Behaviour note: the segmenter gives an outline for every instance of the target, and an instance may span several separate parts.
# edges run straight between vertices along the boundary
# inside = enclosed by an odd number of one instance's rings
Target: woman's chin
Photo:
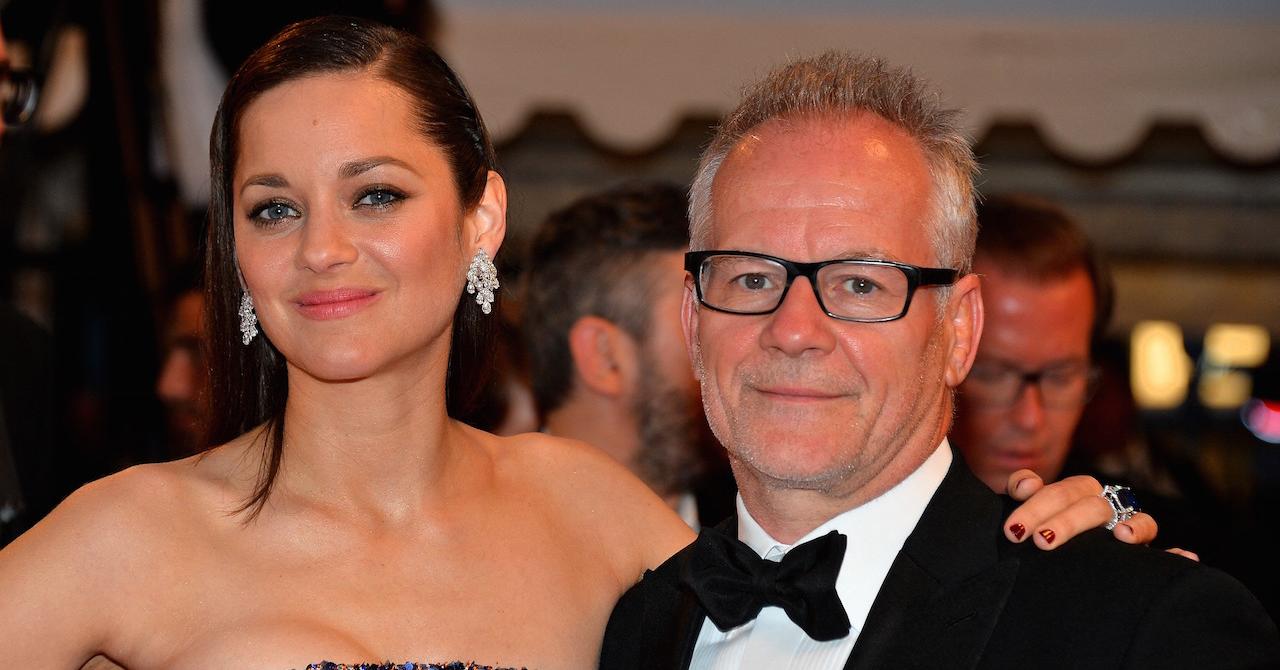
[[[366,358],[357,356],[336,358],[331,356],[326,356],[319,360],[306,360],[292,365],[297,371],[314,380],[327,383],[352,383],[366,379],[376,374],[381,367],[377,363]]]

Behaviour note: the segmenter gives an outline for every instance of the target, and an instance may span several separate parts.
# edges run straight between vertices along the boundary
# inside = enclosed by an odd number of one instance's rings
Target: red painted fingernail
[[[1024,535],[1026,530],[1024,525],[1020,523],[1015,523],[1010,526],[1009,529],[1016,539],[1020,541]]]
[[[1046,543],[1051,544],[1055,541],[1056,536],[1055,532],[1050,529],[1046,529],[1039,531],[1039,535],[1044,539]]]

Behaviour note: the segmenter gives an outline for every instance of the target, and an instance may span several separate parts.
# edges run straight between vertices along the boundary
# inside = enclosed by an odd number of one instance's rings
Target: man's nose
[[[156,394],[162,400],[168,402],[179,402],[191,399],[195,394],[194,366],[190,353],[175,348],[166,357],[156,383]]]
[[[347,229],[348,223],[337,213],[330,208],[317,207],[310,212],[303,224],[300,245],[298,250],[300,265],[304,268],[317,273],[325,272],[354,262],[358,254]]]
[[[827,316],[818,302],[811,283],[804,277],[796,277],[779,308],[769,316],[769,322],[762,335],[762,345],[766,348],[775,349],[789,356],[799,356],[807,352],[828,353],[834,348],[835,342],[831,317]]]
[[[1029,431],[1035,430],[1044,423],[1045,417],[1044,395],[1037,378],[1028,379],[1024,378],[1020,386],[1011,411],[1015,424],[1024,430]]]

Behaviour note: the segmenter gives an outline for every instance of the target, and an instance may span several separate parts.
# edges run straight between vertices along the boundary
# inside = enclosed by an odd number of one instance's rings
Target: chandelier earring
[[[499,288],[499,284],[496,267],[482,247],[476,251],[467,273],[467,282],[466,289],[469,294],[474,294],[476,302],[481,308],[484,314],[490,314],[492,310],[492,304],[494,300],[494,291]]]
[[[238,312],[240,319],[240,329],[242,336],[242,343],[247,346],[259,332],[257,325],[258,321],[251,296],[247,291],[243,291]]]

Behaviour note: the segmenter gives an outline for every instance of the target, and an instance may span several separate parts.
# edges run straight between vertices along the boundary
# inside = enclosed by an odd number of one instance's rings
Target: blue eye
[[[385,209],[404,199],[404,194],[397,190],[384,187],[376,187],[364,191],[354,205],[357,207],[372,207],[378,209]]]
[[[274,224],[289,218],[300,218],[301,214],[295,207],[284,201],[274,200],[262,204],[254,208],[249,214],[249,218],[260,224]]]

